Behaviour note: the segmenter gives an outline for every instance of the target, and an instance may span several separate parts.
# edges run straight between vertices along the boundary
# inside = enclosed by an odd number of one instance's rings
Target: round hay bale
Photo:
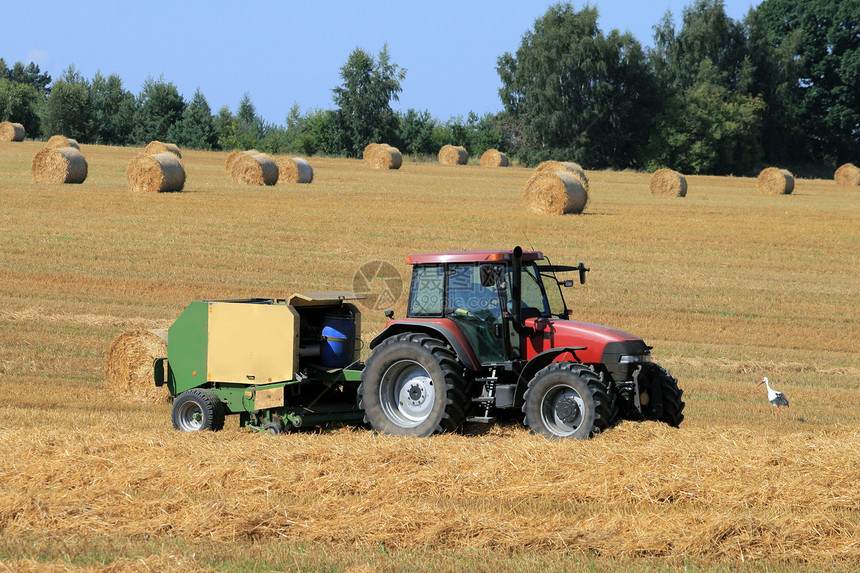
[[[784,195],[791,194],[794,188],[794,177],[789,171],[780,169],[775,167],[770,167],[761,171],[757,180],[757,187],[760,194],[769,195]]]
[[[61,148],[43,149],[35,155],[32,164],[32,172],[36,183],[47,183],[80,184],[86,179],[88,172],[88,165],[85,159],[78,149],[70,147]]]
[[[9,142],[19,142],[24,140],[25,136],[25,130],[22,124],[5,121],[5,122],[0,123],[0,141]]]
[[[172,153],[181,159],[182,157],[179,147],[172,143],[165,143],[155,140],[148,144],[144,150],[144,153],[152,155],[167,152]]]
[[[232,169],[230,175],[234,182],[249,185],[274,185],[277,183],[279,174],[278,167],[272,157],[266,154],[260,153],[251,154],[245,153],[239,156],[232,165]]]
[[[446,165],[466,165],[468,160],[468,153],[465,148],[461,146],[445,145],[440,150],[438,153],[438,159],[441,164]]]
[[[129,190],[135,192],[155,193],[162,192],[178,192],[183,189],[186,177],[183,165],[177,156],[168,152],[151,155],[144,153],[137,154],[129,164],[126,175]]]
[[[535,213],[544,214],[560,215],[570,213],[581,213],[587,204],[588,196],[587,191],[575,174],[568,171],[560,171],[555,173],[545,172],[536,173],[527,182],[523,195],[523,199],[529,209]]]
[[[652,175],[649,186],[651,193],[656,196],[665,197],[685,197],[687,190],[687,183],[685,177],[681,174],[673,170],[666,168],[656,170]]]
[[[379,169],[399,169],[402,165],[402,155],[398,149],[387,144],[370,144],[365,149],[363,156],[365,163],[374,168]]]
[[[567,171],[572,173],[579,179],[581,184],[587,192],[589,189],[589,183],[584,170],[578,163],[572,162],[563,162],[551,160],[540,163],[535,169],[535,173],[547,172],[552,173],[563,171]]]
[[[169,401],[170,397],[166,386],[156,387],[153,380],[153,362],[155,358],[167,357],[167,330],[151,329],[153,330],[137,329],[124,332],[115,338],[108,349],[104,363],[104,375],[108,388],[123,396],[137,401],[159,403]]]
[[[279,172],[278,181],[292,183],[310,184],[313,179],[313,169],[306,160],[296,157],[278,157],[275,161]]]
[[[849,186],[855,186],[860,185],[860,168],[848,162],[837,169],[834,175],[834,179],[838,185]]]
[[[45,149],[49,149],[69,147],[79,149],[79,146],[76,140],[68,138],[62,135],[55,135],[50,137],[45,146]]]
[[[509,162],[507,156],[495,149],[489,149],[483,153],[480,159],[480,163],[482,166],[493,167],[505,167],[509,166]]]
[[[245,151],[239,150],[235,150],[229,153],[226,159],[225,163],[225,167],[228,174],[231,174],[234,163],[242,156],[246,154],[251,155],[259,153],[256,149],[252,149]]]
[[[374,143],[370,143],[364,148],[362,157],[364,161],[370,162],[371,157],[379,147],[380,147],[384,144]]]

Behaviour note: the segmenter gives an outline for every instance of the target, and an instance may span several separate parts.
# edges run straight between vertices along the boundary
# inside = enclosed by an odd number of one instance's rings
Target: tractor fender
[[[522,395],[523,386],[528,384],[528,383],[538,371],[552,363],[559,356],[564,353],[570,353],[576,362],[581,363],[581,361],[576,354],[576,350],[584,350],[588,347],[576,346],[569,346],[567,347],[560,347],[547,350],[538,354],[528,361],[519,374],[517,381],[517,395]]]
[[[371,350],[386,339],[404,332],[424,332],[446,341],[453,349],[461,363],[470,370],[476,371],[480,369],[480,362],[471,347],[465,336],[455,322],[449,319],[440,319],[414,320],[398,320],[390,323],[380,334],[373,338],[369,345]]]

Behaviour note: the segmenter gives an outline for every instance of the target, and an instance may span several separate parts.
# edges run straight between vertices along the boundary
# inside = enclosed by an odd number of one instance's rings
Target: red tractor
[[[394,320],[392,311],[386,311],[387,327],[369,344],[372,351],[365,364],[357,394],[358,406],[373,429],[387,434],[423,436],[456,430],[466,422],[493,422],[498,411],[522,409],[525,424],[533,431],[551,438],[587,438],[614,425],[619,419],[658,420],[677,427],[684,420],[682,394],[674,376],[651,360],[650,349],[640,337],[608,327],[571,320],[560,287],[573,286],[573,280],[559,280],[556,274],[577,271],[582,284],[588,270],[581,262],[578,267],[554,266],[538,251],[524,251],[519,246],[512,250],[447,252],[407,256],[412,272],[406,318]]]

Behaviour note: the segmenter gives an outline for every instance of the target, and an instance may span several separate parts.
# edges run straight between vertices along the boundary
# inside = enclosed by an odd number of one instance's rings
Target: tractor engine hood
[[[640,337],[611,327],[583,322],[558,319],[537,318],[526,320],[526,325],[534,328],[534,334],[530,337],[528,355],[559,347],[587,347],[583,350],[577,350],[576,355],[584,364],[604,364],[615,381],[628,380],[630,375],[631,365],[650,361],[650,349]]]

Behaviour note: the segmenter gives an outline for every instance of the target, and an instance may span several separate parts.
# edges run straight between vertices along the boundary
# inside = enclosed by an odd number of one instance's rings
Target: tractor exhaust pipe
[[[512,308],[511,312],[514,330],[520,335],[527,336],[523,325],[522,314],[522,250],[521,246],[516,246],[513,251],[511,271],[512,271],[511,285]]]

